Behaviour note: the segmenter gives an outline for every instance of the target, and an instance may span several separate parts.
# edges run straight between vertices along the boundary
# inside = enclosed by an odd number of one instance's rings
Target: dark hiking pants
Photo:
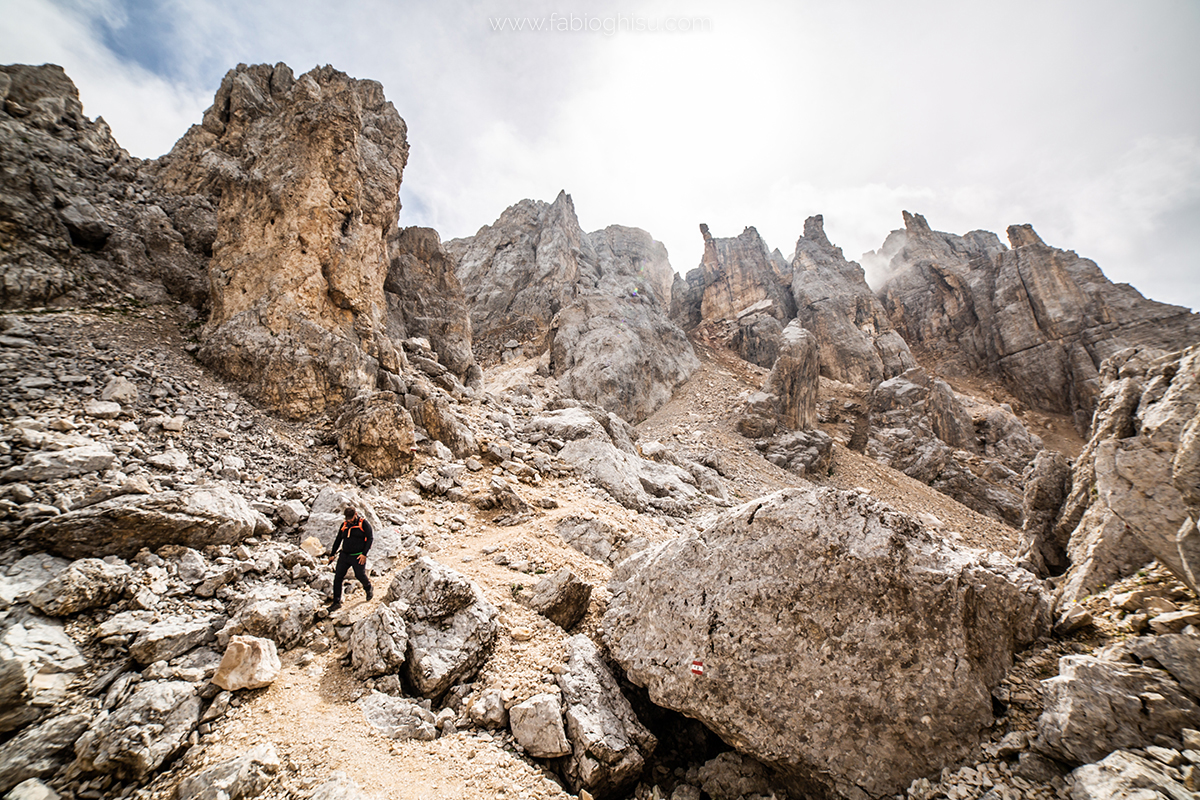
[[[341,598],[344,580],[348,570],[353,569],[354,575],[367,592],[371,590],[371,585],[366,572],[365,566],[358,563],[359,554],[349,554],[342,552],[338,557],[334,573],[333,602],[340,602]]]

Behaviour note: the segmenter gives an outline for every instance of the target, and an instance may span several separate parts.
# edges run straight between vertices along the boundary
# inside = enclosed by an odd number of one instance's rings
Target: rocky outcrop
[[[1093,436],[1075,462],[1070,489],[1055,526],[1055,540],[1067,541],[1070,566],[1062,592],[1062,603],[1074,602],[1099,586],[1127,576],[1155,557],[1196,592],[1196,563],[1200,563],[1187,497],[1194,498],[1195,488],[1188,483],[1189,434],[1200,415],[1200,345],[1171,355],[1147,348],[1131,348],[1120,352],[1104,363],[1100,379],[1104,387],[1096,407]],[[1177,485],[1176,475],[1185,476]]]
[[[389,262],[388,240],[397,227],[399,186],[408,151],[405,124],[375,81],[353,79],[327,65],[296,78],[285,64],[262,64],[229,70],[201,124],[192,127],[158,163],[156,179],[162,190],[183,196],[206,195],[217,207],[217,235],[209,268],[212,312],[201,334],[200,359],[243,385],[249,395],[287,416],[303,418],[320,413],[386,381],[384,375],[401,373],[405,357],[388,336],[384,284]]]
[[[132,298],[145,302],[162,302],[173,296],[201,307],[207,294],[204,271],[215,233],[213,205],[204,197],[174,197],[155,190],[143,168],[145,163],[128,155],[116,142],[103,118],[87,119],[75,86],[59,65],[0,65],[0,307],[10,308]]]
[[[1125,347],[1142,345],[1175,351],[1200,341],[1200,317],[1184,308],[1147,300],[1128,284],[1111,284],[1095,263],[1072,252],[1047,246],[1027,224],[1008,227],[1009,250],[993,234],[977,230],[961,237],[931,230],[922,216],[905,212],[905,230],[893,232],[874,256],[888,274],[879,295],[893,324],[909,342],[934,355],[942,369],[986,373],[999,377],[1022,402],[1044,410],[1074,414],[1078,430],[1087,431],[1100,389],[1098,371],[1102,361]]]
[[[868,287],[863,270],[858,264],[845,259],[840,248],[831,244],[823,230],[823,218],[818,215],[806,219],[804,233],[798,240],[792,263],[792,291],[800,324],[817,336],[820,347],[821,374],[841,382],[874,384],[916,366],[907,344],[894,330],[883,307]]]
[[[157,548],[167,544],[179,544],[194,548],[215,544],[235,544],[255,533],[258,518],[245,500],[221,486],[206,486],[146,495],[125,495],[55,516],[27,528],[23,534],[26,540],[42,542],[58,554],[75,558],[113,554],[127,559],[134,557],[141,548]]]
[[[180,749],[196,725],[200,715],[201,701],[193,684],[183,681],[144,681],[136,684],[118,706],[101,713],[76,744],[76,767],[84,771],[115,774],[120,777],[142,779],[155,770]]]
[[[384,296],[388,307],[387,321],[390,337],[397,341],[413,337],[426,338],[442,364],[464,384],[477,387],[483,374],[473,356],[471,323],[462,287],[456,274],[454,260],[443,246],[437,232],[431,228],[407,227],[393,232],[387,239],[388,267],[384,285]]]
[[[819,347],[816,337],[794,320],[783,331],[780,338],[779,353],[763,386],[763,392],[773,397],[780,425],[789,430],[811,430],[816,426],[817,418],[816,406],[819,387],[820,366],[818,353]]]
[[[415,441],[412,417],[395,393],[387,391],[358,395],[343,406],[335,423],[339,447],[355,464],[377,476],[385,478],[396,476],[410,468]]]
[[[1014,652],[1048,631],[1049,601],[1034,578],[1001,556],[956,549],[909,518],[860,494],[811,488],[785,490],[728,512],[705,531],[650,547],[617,567],[611,587],[613,598],[602,625],[613,656],[633,682],[647,688],[654,702],[699,720],[737,749],[780,771],[797,791],[873,798],[900,792],[915,778],[938,770],[969,750],[993,719],[991,692],[1011,664]]]
[[[457,273],[468,299],[474,336],[480,353],[496,360],[506,343],[525,348],[526,355],[546,354],[544,370],[559,380],[560,389],[569,396],[601,406],[637,423],[669,400],[672,393],[699,365],[685,334],[669,319],[671,270],[664,247],[643,230],[615,225],[586,235],[580,228],[570,196],[563,191],[552,204],[526,199],[506,210],[493,225],[484,227],[473,237],[448,241],[445,246],[458,263]]]
[[[1018,563],[1041,578],[1061,574],[1067,569],[1067,540],[1059,539],[1056,535],[1059,512],[1071,485],[1071,466],[1069,460],[1059,452],[1051,450],[1041,450],[1022,476],[1024,485],[1022,534],[1017,557]]]

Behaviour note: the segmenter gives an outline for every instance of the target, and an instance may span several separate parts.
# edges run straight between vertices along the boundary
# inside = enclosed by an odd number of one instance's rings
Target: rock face
[[[200,359],[243,384],[250,395],[283,414],[300,418],[318,414],[384,382],[385,373],[400,374],[405,358],[388,336],[384,282],[389,263],[388,238],[396,230],[400,181],[407,158],[406,126],[375,81],[355,80],[330,67],[317,68],[296,79],[285,64],[261,64],[228,71],[202,124],[193,126],[157,165],[157,180],[163,190],[180,196],[208,196],[217,207],[217,235],[209,268],[212,313],[201,335]]]
[[[593,642],[581,633],[567,640],[567,662],[565,670],[558,676],[571,751],[563,766],[563,775],[575,793],[585,790],[601,800],[619,795],[637,781],[643,770],[646,760],[657,748],[657,740],[638,719]]]
[[[792,321],[783,331],[780,338],[779,355],[774,363],[763,388],[764,392],[775,397],[779,421],[787,430],[811,430],[816,426],[817,418],[816,405],[819,386],[819,346],[815,336],[800,326],[797,321]]]
[[[469,303],[474,338],[481,353],[495,359],[509,339],[525,347],[527,356],[548,352],[547,368],[567,395],[599,405],[637,423],[670,399],[672,390],[692,373],[699,363],[684,333],[669,319],[671,270],[664,247],[640,229],[615,226],[591,233],[581,231],[570,196],[563,191],[552,204],[526,199],[506,210],[492,226],[485,226],[473,237],[448,241],[445,246],[458,263],[457,273]]]
[[[1103,360],[1124,348],[1140,344],[1174,351],[1200,341],[1200,317],[1184,308],[1147,300],[1128,284],[1111,284],[1092,260],[1044,244],[1029,225],[1009,226],[1009,250],[993,234],[977,230],[962,236],[932,231],[922,216],[904,212],[905,230],[892,232],[875,256],[889,275],[878,293],[892,322],[908,342],[931,353],[946,370],[989,373],[1003,379],[1015,396],[1035,408],[1074,414],[1077,428],[1086,432],[1099,391],[1098,370]]]
[[[844,382],[874,384],[916,366],[907,344],[894,330],[882,306],[868,287],[863,270],[858,264],[845,259],[840,248],[831,244],[823,231],[823,218],[818,215],[805,220],[804,235],[798,239],[792,265],[791,287],[800,324],[817,336],[820,347],[821,375]]]
[[[138,684],[120,706],[109,712],[102,712],[93,725],[79,739],[76,745],[76,765],[82,770],[115,774],[121,777],[140,779],[151,773],[180,749],[197,723],[200,713],[200,699],[193,684],[182,681],[148,681]]]
[[[427,339],[440,362],[464,384],[476,387],[483,373],[476,363],[472,349],[471,323],[462,286],[456,274],[454,260],[442,244],[438,233],[431,228],[409,227],[394,231],[387,240],[389,262],[384,287],[388,308],[387,319],[391,338],[398,340],[416,337]]]
[[[338,434],[339,448],[348,455],[355,464],[379,477],[387,478],[399,475],[411,465],[414,442],[413,419],[394,392],[382,391],[359,395],[343,405],[335,424]]]
[[[202,277],[215,233],[214,206],[204,197],[177,198],[155,191],[143,169],[145,163],[128,155],[113,138],[103,118],[86,118],[76,87],[59,66],[0,65],[0,307],[21,307],[133,297],[146,302],[163,302],[173,295],[200,308],[208,291]]]
[[[131,559],[142,548],[156,549],[166,544],[180,544],[197,549],[212,544],[235,544],[254,534],[257,518],[245,500],[221,486],[188,487],[181,491],[166,491],[151,495],[125,495],[50,518],[27,529],[23,535],[28,539],[39,539],[59,554],[72,558],[113,554]]]
[[[797,791],[836,792],[855,799],[901,792],[914,778],[933,772],[964,754],[992,721],[991,691],[1011,664],[1013,652],[1049,630],[1049,601],[1034,578],[1000,556],[957,550],[926,532],[915,520],[859,494],[811,488],[785,490],[728,512],[704,532],[651,547],[618,566],[610,587],[614,595],[602,624],[612,653],[631,681],[648,688],[652,701],[699,720],[737,749],[780,771]]]
[[[706,224],[701,224],[700,231],[704,241],[704,251],[697,276],[689,272],[687,283],[689,288],[696,284],[700,287],[699,318],[703,320],[738,319],[747,310],[753,308],[755,313],[767,313],[784,323],[795,315],[795,305],[790,292],[790,267],[778,251],[770,252],[755,228],[749,226],[737,238],[713,238]]]
[[[1104,387],[1097,403],[1093,436],[1074,463],[1070,489],[1055,524],[1054,539],[1069,542],[1067,555],[1071,564],[1061,595],[1061,603],[1074,602],[1101,585],[1131,574],[1155,557],[1195,591],[1197,587],[1195,566],[1200,560],[1194,549],[1194,528],[1187,499],[1195,494],[1194,484],[1189,484],[1187,464],[1190,454],[1188,432],[1194,430],[1200,410],[1200,345],[1172,355],[1148,348],[1130,348],[1116,354],[1104,364],[1099,380]]]

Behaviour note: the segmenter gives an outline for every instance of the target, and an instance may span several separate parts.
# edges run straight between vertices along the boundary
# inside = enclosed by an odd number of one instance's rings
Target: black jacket
[[[371,526],[360,514],[353,520],[348,520],[342,523],[329,555],[334,556],[344,541],[345,545],[343,555],[366,555],[373,542],[373,532]]]

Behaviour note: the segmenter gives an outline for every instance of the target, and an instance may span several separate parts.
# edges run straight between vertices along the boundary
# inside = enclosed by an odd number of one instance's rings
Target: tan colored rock
[[[816,405],[820,379],[819,347],[816,337],[804,328],[796,321],[792,321],[783,331],[778,356],[764,384],[763,391],[774,396],[780,421],[788,430],[809,430],[815,428],[817,421]]]
[[[201,336],[200,360],[245,385],[249,395],[288,416],[302,418],[323,412],[376,387],[381,371],[400,374],[405,360],[387,335],[384,284],[388,263],[387,238],[396,228],[399,186],[408,151],[405,124],[375,81],[353,79],[329,66],[318,68],[295,79],[287,66],[261,64],[228,71],[202,125],[194,126],[159,163],[157,178],[162,189],[183,195],[200,194],[218,198],[217,235],[209,268],[212,312]]]
[[[275,642],[269,639],[250,636],[234,635],[230,640],[212,682],[223,689],[230,691],[262,688],[271,684],[278,676],[282,668]]]
[[[415,439],[412,418],[400,399],[392,392],[382,391],[358,396],[343,406],[335,423],[339,448],[358,466],[379,477],[396,477],[411,466]]]

